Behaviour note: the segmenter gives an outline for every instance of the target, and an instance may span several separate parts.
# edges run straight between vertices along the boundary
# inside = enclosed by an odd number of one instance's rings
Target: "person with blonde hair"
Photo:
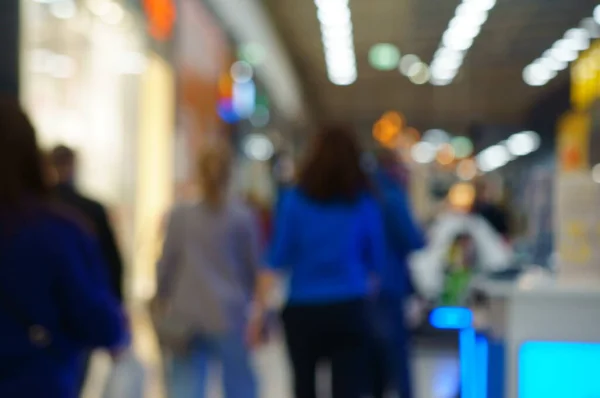
[[[170,356],[166,364],[169,396],[173,398],[197,398],[206,396],[209,363],[216,359],[222,366],[222,379],[225,398],[257,398],[257,388],[245,339],[246,318],[260,260],[259,235],[255,221],[250,211],[241,201],[229,195],[229,185],[232,166],[232,155],[228,146],[222,142],[202,150],[198,157],[197,170],[200,198],[193,202],[176,205],[170,215],[165,238],[162,256],[159,262],[157,300],[162,304],[165,329],[158,329],[159,339]]]

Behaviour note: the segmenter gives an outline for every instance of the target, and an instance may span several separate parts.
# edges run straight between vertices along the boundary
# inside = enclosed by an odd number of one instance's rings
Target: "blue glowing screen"
[[[440,307],[433,310],[430,315],[430,322],[433,327],[440,329],[461,329],[470,328],[472,325],[472,314],[470,310],[466,308],[456,307]]]
[[[600,343],[539,342],[526,342],[521,347],[519,354],[519,398],[600,398],[600,384],[599,380],[600,362]]]

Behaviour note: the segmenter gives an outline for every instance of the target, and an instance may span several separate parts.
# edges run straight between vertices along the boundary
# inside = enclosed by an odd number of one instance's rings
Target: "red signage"
[[[176,9],[174,0],[143,0],[144,8],[148,19],[150,35],[157,40],[162,41],[168,40],[172,35],[173,30],[176,18]]]

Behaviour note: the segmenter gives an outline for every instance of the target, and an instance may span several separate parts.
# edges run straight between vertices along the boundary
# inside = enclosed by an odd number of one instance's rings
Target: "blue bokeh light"
[[[454,307],[440,307],[433,310],[430,315],[430,322],[432,326],[438,329],[455,330],[459,330],[472,327],[472,313],[468,308]]]
[[[218,109],[217,109],[219,117],[226,123],[231,124],[237,123],[240,119],[238,114],[236,113],[234,109],[232,100],[228,99],[221,99],[218,104]]]

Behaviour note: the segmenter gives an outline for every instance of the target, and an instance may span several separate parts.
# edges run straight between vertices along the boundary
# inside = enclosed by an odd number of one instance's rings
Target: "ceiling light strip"
[[[525,83],[531,86],[543,86],[557,76],[558,72],[565,70],[569,64],[579,58],[579,53],[587,50],[590,46],[591,40],[600,36],[600,5],[598,5],[594,11],[594,17],[584,19],[581,23],[579,27],[570,29],[566,31],[562,38],[557,41],[537,59],[524,68],[523,73],[523,79]]]
[[[483,150],[476,157],[477,167],[484,173],[492,172],[506,165],[519,157],[527,156],[540,149],[541,140],[540,136],[535,132],[531,131],[522,131],[522,132],[514,134],[507,140],[491,146]]]
[[[353,28],[350,8],[347,0],[314,0],[317,7],[317,14],[321,27],[321,32],[328,77],[331,82],[337,85],[349,85],[355,82],[357,78],[357,70],[353,34]]]
[[[475,39],[479,34],[483,24],[487,21],[489,13],[496,4],[496,0],[463,0],[457,8],[454,16],[442,37],[442,40],[433,58],[431,65],[431,83],[435,85],[448,85],[453,81],[462,65],[468,51],[473,44]]]

